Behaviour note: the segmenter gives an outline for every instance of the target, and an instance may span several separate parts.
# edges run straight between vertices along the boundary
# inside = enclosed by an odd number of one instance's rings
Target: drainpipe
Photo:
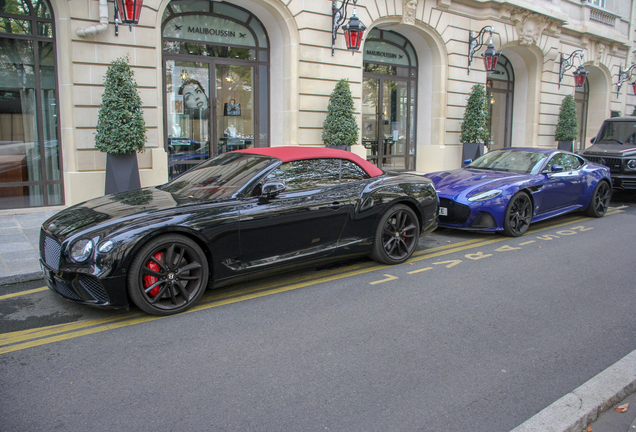
[[[76,30],[76,34],[81,37],[90,36],[103,31],[108,27],[108,9],[107,0],[99,0],[99,9],[100,23],[87,28],[79,28]]]

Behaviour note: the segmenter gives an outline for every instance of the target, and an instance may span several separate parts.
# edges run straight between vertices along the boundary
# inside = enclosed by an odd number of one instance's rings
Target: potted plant
[[[558,148],[564,150],[573,151],[574,147],[574,142],[576,139],[578,131],[578,123],[576,109],[576,103],[573,95],[568,95],[562,100],[557,122],[555,136],[555,140],[558,141]]]
[[[140,188],[140,182],[137,158],[137,152],[143,152],[147,140],[140,95],[126,56],[113,61],[106,72],[102,100],[99,110],[95,139],[95,149],[107,153],[105,193],[108,194]]]
[[[350,146],[357,144],[359,131],[357,122],[354,116],[353,111],[354,106],[349,83],[347,79],[341,79],[336,85],[330,97],[327,110],[327,116],[323,125],[322,139],[327,147],[346,150],[350,150]]]
[[[469,96],[461,127],[460,141],[463,143],[462,162],[469,159],[473,160],[484,154],[484,144],[489,137],[488,124],[488,107],[485,86],[481,84],[475,84],[472,88]]]

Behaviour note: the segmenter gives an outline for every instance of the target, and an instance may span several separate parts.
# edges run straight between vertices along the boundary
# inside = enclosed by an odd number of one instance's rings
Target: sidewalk
[[[42,278],[39,262],[39,241],[40,229],[43,222],[65,207],[51,207],[43,211],[42,209],[10,211],[0,211],[0,285],[4,285]]]

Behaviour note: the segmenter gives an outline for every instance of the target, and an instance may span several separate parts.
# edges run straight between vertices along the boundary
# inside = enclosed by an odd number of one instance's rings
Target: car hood
[[[583,156],[616,157],[618,158],[623,157],[632,156],[636,155],[636,147],[630,144],[608,143],[603,143],[599,144],[596,144],[586,149],[582,154]]]
[[[461,195],[467,196],[493,189],[503,189],[509,187],[513,184],[526,182],[534,177],[528,174],[523,174],[505,171],[496,171],[477,169],[466,168],[457,170],[436,172],[425,175],[432,180],[438,193],[443,196],[456,198]]]
[[[105,228],[109,226],[124,223],[131,223],[131,218],[136,223],[148,219],[156,218],[159,214],[168,210],[173,210],[199,203],[199,201],[188,197],[184,197],[164,191],[155,186],[143,189],[108,195],[90,200],[73,206],[58,213],[46,221],[43,225],[44,229],[58,238],[64,238],[91,227],[99,224]]]

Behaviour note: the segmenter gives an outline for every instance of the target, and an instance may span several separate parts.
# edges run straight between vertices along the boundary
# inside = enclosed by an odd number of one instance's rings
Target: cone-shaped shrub
[[[358,140],[358,125],[353,113],[354,106],[349,83],[346,79],[342,79],[336,85],[331,95],[329,100],[327,116],[323,125],[322,138],[323,142],[328,146],[348,146],[355,145]]]
[[[485,86],[480,84],[475,84],[472,88],[468,98],[468,102],[461,126],[461,132],[460,139],[462,143],[485,143],[489,136],[488,127],[488,107]]]
[[[105,87],[99,112],[95,138],[95,148],[100,151],[113,154],[140,152],[144,150],[146,141],[145,123],[141,106],[141,100],[133,74],[128,64],[128,57],[113,60],[106,73],[104,83]]]
[[[574,97],[571,95],[567,95],[563,100],[560,109],[556,128],[555,139],[557,141],[572,141],[576,140],[578,129],[578,123],[576,109],[576,103]]]

